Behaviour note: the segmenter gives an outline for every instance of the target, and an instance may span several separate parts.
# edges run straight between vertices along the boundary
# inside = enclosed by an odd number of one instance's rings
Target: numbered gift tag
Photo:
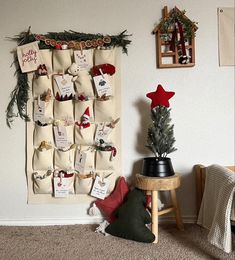
[[[101,178],[100,176],[96,176],[95,181],[92,188],[91,195],[92,196],[100,199],[104,199],[107,193],[108,188],[109,184],[108,180],[105,178]]]
[[[54,196],[57,197],[68,197],[69,193],[69,179],[67,178],[63,178],[62,176],[60,177],[54,177]]]
[[[105,95],[108,96],[112,96],[112,90],[111,86],[109,82],[108,74],[101,74],[103,75],[99,75],[94,77],[93,78],[97,92],[98,96],[100,97]]]
[[[102,141],[107,142],[108,137],[112,130],[112,128],[105,122],[101,122],[103,123],[98,123],[98,124],[95,135],[95,143],[99,144],[101,139],[102,140],[104,140]]]
[[[77,50],[79,51],[74,51],[74,59],[76,64],[78,65],[79,71],[84,70],[90,70],[93,65],[93,61],[92,52],[91,50]]]
[[[75,94],[74,89],[73,83],[72,80],[73,76],[72,76],[68,74],[63,74],[65,75],[61,75],[57,76],[54,78],[56,82],[60,92],[61,96],[65,96],[66,95],[68,96],[72,94],[73,95]]]
[[[55,140],[57,148],[66,148],[68,145],[68,140],[66,128],[65,126],[54,126],[54,132]]]
[[[75,170],[76,170],[81,173],[85,172],[86,159],[87,155],[86,153],[79,150],[77,150],[75,164]]]
[[[39,96],[38,99],[34,101],[34,121],[37,121],[44,122],[45,114],[45,101],[41,101]]]

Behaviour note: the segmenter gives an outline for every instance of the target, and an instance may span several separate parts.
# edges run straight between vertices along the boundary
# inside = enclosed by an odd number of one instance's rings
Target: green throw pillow
[[[154,234],[145,226],[151,222],[151,218],[149,214],[144,207],[146,199],[144,193],[140,190],[135,188],[128,193],[126,202],[118,209],[116,215],[117,219],[104,230],[111,235],[140,242],[152,243],[155,239]]]

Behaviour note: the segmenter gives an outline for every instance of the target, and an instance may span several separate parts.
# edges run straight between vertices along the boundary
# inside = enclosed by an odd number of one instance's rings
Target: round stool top
[[[135,181],[135,187],[139,188],[139,189],[151,191],[152,190],[162,191],[167,190],[172,190],[178,188],[180,185],[180,176],[176,173],[175,175],[167,177],[153,177],[145,176],[140,174],[136,174]]]

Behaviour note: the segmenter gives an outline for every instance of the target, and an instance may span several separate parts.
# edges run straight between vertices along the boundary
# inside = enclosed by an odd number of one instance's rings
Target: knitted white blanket
[[[227,253],[231,253],[232,249],[231,217],[232,207],[235,191],[235,173],[228,169],[218,165],[212,165],[207,168],[205,187],[203,197],[200,209],[197,223],[204,227],[209,229],[208,240],[210,243],[216,246],[221,249]]]

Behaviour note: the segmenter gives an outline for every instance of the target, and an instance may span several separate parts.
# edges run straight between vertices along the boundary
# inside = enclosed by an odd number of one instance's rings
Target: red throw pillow
[[[115,214],[116,210],[123,204],[127,194],[128,194],[129,190],[128,184],[126,182],[124,177],[120,177],[118,180],[118,182],[113,192],[107,197],[103,200],[99,199],[98,198],[95,202],[96,205],[101,211],[105,216],[108,222],[111,223],[116,219]]]

